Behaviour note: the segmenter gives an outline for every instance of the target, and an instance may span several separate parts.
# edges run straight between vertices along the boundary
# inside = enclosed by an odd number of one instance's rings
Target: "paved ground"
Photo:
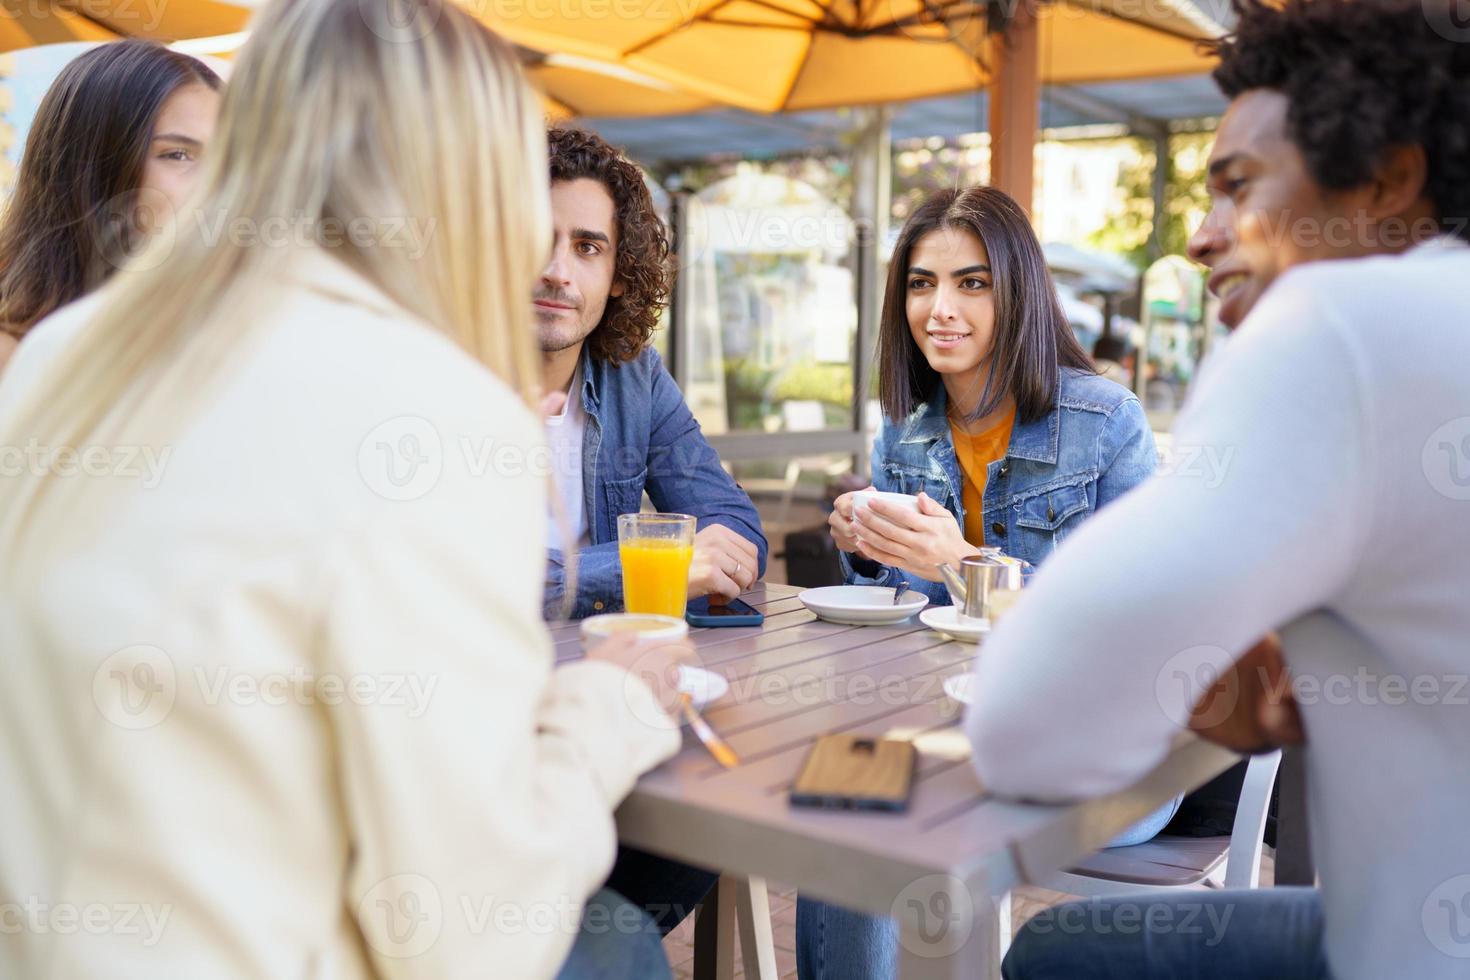
[[[795,926],[796,898],[794,891],[772,884],[770,896],[777,964],[781,980],[796,980]],[[1071,897],[1060,893],[1038,888],[1025,887],[1012,892],[1012,925],[1013,933],[1028,919],[1043,909]],[[676,980],[691,980],[693,953],[693,920],[691,916],[665,940],[665,947]],[[1261,887],[1270,887],[1274,879],[1273,857],[1268,851],[1262,858]],[[738,943],[736,980],[744,979],[739,965]]]

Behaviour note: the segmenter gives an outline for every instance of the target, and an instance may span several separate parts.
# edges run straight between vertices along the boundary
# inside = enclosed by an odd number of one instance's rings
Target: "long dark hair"
[[[1095,373],[1095,368],[1076,339],[1063,312],[1040,245],[1025,213],[1009,195],[988,186],[936,191],[915,210],[902,229],[890,263],[879,328],[878,353],[880,401],[889,420],[900,421],[935,395],[942,378],[928,363],[910,332],[906,307],[909,259],[916,241],[938,228],[968,231],[980,239],[989,255],[995,311],[995,329],[982,398],[970,422],[996,411],[1008,393],[1014,397],[1020,422],[1031,422],[1043,417],[1053,408],[1062,367]]]
[[[42,99],[26,140],[14,193],[0,225],[0,329],[19,337],[52,311],[95,288],[115,269],[115,259],[126,252],[133,229],[133,208],[157,116],[165,100],[182,86],[197,82],[218,90],[220,77],[201,61],[147,41],[125,40],[90,49],[65,66]]]

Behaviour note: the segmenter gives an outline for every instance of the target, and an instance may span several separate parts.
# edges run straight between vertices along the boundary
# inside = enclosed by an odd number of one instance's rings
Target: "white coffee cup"
[[[581,643],[584,650],[613,636],[631,632],[636,634],[639,647],[648,647],[684,641],[688,635],[688,625],[684,620],[665,615],[636,613],[610,613],[590,617],[582,621],[580,632]]]
[[[909,509],[916,513],[921,513],[918,496],[894,492],[871,490],[854,491],[852,503],[854,508],[867,508],[873,501],[878,500],[897,506]]]

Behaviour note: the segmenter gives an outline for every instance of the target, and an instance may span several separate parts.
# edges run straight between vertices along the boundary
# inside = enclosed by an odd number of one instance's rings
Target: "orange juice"
[[[620,546],[625,607],[628,612],[659,614],[682,618],[685,612],[689,572],[694,548],[688,543],[679,539],[635,538],[621,541]]]

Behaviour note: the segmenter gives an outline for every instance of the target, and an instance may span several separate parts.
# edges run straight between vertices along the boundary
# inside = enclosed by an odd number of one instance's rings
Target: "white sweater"
[[[1040,572],[1031,593],[987,642],[978,663],[977,700],[967,720],[980,777],[998,793],[1047,799],[1086,797],[1125,788],[1162,759],[1209,674],[1271,629],[1286,626],[1285,649],[1306,726],[1311,837],[1323,885],[1329,961],[1338,979],[1463,977],[1470,973],[1470,611],[1470,247],[1445,239],[1399,257],[1312,264],[1282,276],[1202,376],[1176,426],[1172,467],[1088,522]]]
[[[87,978],[553,977],[577,932],[581,903],[604,879],[616,849],[612,811],[638,775],[675,751],[680,740],[645,686],[604,663],[556,669],[541,615],[546,503],[544,480],[516,461],[544,439],[535,416],[485,369],[331,258],[303,255],[271,315],[273,329],[205,397],[166,448],[160,476],[136,457],[83,551],[52,562],[27,596],[0,595],[0,914],[6,915],[0,977]],[[105,292],[49,319],[20,348],[0,385],[0,413],[6,413],[106,296]]]

